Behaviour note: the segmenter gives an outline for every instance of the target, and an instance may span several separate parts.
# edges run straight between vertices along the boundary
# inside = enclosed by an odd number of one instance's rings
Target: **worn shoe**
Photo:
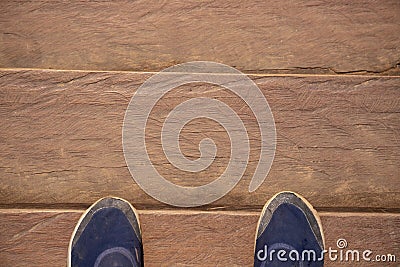
[[[143,251],[140,227],[137,215],[134,208],[125,200],[117,198],[103,198],[91,206],[81,217],[74,231],[69,245],[68,256],[68,267],[138,267],[143,266]]]
[[[267,267],[277,266],[281,267],[288,266],[300,266],[321,267],[324,263],[323,259],[324,241],[322,231],[322,227],[317,213],[305,199],[293,192],[281,192],[276,195],[270,200],[265,205],[259,220],[256,241],[254,259],[254,266],[269,266]]]

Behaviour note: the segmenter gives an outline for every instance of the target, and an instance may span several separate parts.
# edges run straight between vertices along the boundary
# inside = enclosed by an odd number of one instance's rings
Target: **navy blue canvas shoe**
[[[138,267],[143,266],[143,251],[139,221],[135,210],[127,201],[117,198],[103,198],[91,206],[81,217],[74,231],[69,245],[68,258],[68,267]]]
[[[256,241],[254,259],[254,266],[258,267],[269,266],[267,267],[277,266],[281,267],[292,266],[301,266],[319,267],[323,266],[324,242],[322,231],[322,227],[317,213],[305,199],[293,192],[281,192],[268,201],[264,207],[259,220]]]

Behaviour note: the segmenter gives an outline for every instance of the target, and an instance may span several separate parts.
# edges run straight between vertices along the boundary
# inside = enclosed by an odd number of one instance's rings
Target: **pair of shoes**
[[[281,192],[268,201],[264,207],[259,220],[255,243],[254,260],[254,266],[300,266],[322,267],[323,263],[324,242],[320,220],[314,209],[304,198],[293,192]],[[101,267],[135,267],[144,266],[143,253],[140,225],[136,211],[127,201],[117,198],[104,198],[95,203],[83,214],[74,231],[70,242],[68,254],[68,267],[86,267],[90,266]]]

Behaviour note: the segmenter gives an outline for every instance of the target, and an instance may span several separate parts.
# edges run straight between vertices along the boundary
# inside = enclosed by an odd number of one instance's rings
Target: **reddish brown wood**
[[[183,172],[169,164],[163,153],[160,140],[161,125],[168,112],[179,103],[193,97],[203,96],[219,99],[233,108],[241,117],[249,133],[251,141],[250,162],[243,179],[227,196],[209,206],[209,208],[236,209],[260,208],[274,193],[284,190],[290,190],[303,194],[316,208],[328,210],[369,210],[373,209],[398,211],[400,195],[399,165],[400,157],[400,78],[388,77],[340,76],[264,76],[251,76],[268,100],[275,118],[278,138],[276,157],[269,175],[261,187],[255,193],[248,193],[249,181],[258,162],[259,144],[259,132],[254,117],[243,102],[227,90],[209,85],[190,85],[175,89],[164,97],[154,109],[147,127],[147,146],[153,163],[164,177],[177,184],[195,186],[207,183],[219,176],[226,166],[230,156],[229,140],[222,128],[206,120],[196,120],[183,129],[181,144],[184,154],[193,158],[199,157],[198,142],[205,137],[211,137],[217,144],[219,157],[208,169],[199,173]],[[0,203],[6,207],[49,206],[63,207],[90,204],[101,196],[114,195],[125,198],[141,207],[162,207],[163,205],[145,194],[134,182],[127,168],[122,151],[121,135],[123,118],[128,102],[135,91],[151,74],[135,73],[52,71],[4,71],[0,71],[0,167]]]
[[[142,224],[145,259],[145,266],[176,266],[180,265],[191,266],[251,266],[253,262],[253,256],[254,242],[258,213],[238,212],[233,213],[228,212],[164,211],[139,211],[139,217]],[[65,266],[69,238],[82,211],[0,210],[0,260],[1,266],[37,266],[50,267]],[[374,255],[391,253],[399,257],[400,253],[399,235],[400,223],[400,216],[396,214],[354,213],[322,213],[321,217],[326,239],[326,246],[336,250],[336,240],[344,237],[348,243],[348,249],[372,250]],[[373,263],[359,262],[345,263],[326,261],[325,266],[382,266],[382,263]],[[399,266],[394,263],[385,263],[384,266]]]
[[[345,72],[376,73],[399,73],[400,53],[400,2],[395,0],[339,1],[293,1],[289,4],[283,1],[264,0],[250,1],[221,0],[217,1],[152,1],[148,0],[134,1],[119,0],[115,1],[91,1],[85,0],[61,1],[25,1],[0,1],[0,67],[7,67],[69,69],[157,71],[177,63],[198,60],[222,62],[246,72],[313,73],[341,73]]]

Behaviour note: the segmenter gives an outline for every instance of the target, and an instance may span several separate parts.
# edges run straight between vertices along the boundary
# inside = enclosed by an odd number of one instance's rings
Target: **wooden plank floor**
[[[242,1],[229,0],[203,1],[132,1],[46,0],[30,1],[8,0],[0,3],[0,266],[65,266],[68,242],[73,229],[84,209],[101,197],[112,195],[127,199],[139,210],[143,231],[146,266],[251,266],[256,224],[261,208],[270,197],[282,190],[296,191],[307,198],[321,214],[327,247],[336,248],[337,239],[346,238],[350,249],[371,250],[378,254],[390,253],[397,255],[397,264],[370,262],[369,266],[399,266],[400,254],[400,37],[400,2],[396,0],[314,1],[296,0],[289,2],[266,0]],[[183,128],[180,146],[186,157],[199,158],[198,142],[205,137],[211,138],[218,147],[217,158],[206,170],[194,174],[178,170],[164,157],[160,137],[162,124],[171,108],[191,98],[208,97],[220,100],[230,106],[243,121],[250,138],[250,160],[242,180],[229,194],[214,203],[195,209],[177,209],[154,200],[140,189],[129,173],[122,150],[122,123],[129,100],[144,81],[163,68],[193,60],[214,61],[226,64],[245,72],[258,86],[268,101],[275,119],[277,134],[277,151],[270,173],[260,188],[252,193],[247,192],[250,179],[257,165],[260,148],[260,134],[254,115],[246,104],[230,91],[208,84],[192,84],[175,88],[154,107],[146,128],[146,143],[152,163],[165,178],[179,185],[198,186],[212,181],[222,173],[230,157],[229,137],[221,126],[204,119],[194,120]],[[343,263],[327,261],[326,266],[368,266],[364,262]]]
[[[4,266],[64,266],[68,240],[82,210],[65,210],[65,208],[85,208],[99,197],[113,195],[126,198],[140,209],[146,253],[146,266],[200,265],[205,266],[251,266],[255,228],[260,209],[267,199],[280,190],[294,190],[304,195],[320,210],[328,246],[334,248],[337,238],[346,238],[353,249],[370,249],[382,253],[399,254],[399,189],[400,77],[308,75],[256,75],[251,76],[268,99],[276,121],[278,136],[278,147],[271,173],[260,189],[250,195],[247,191],[248,179],[244,179],[234,190],[221,200],[196,210],[175,210],[149,197],[135,184],[128,171],[122,154],[121,131],[123,117],[128,101],[138,87],[152,73],[60,71],[40,70],[1,70],[0,75],[0,116],[1,120],[0,167],[1,238],[0,261]],[[239,102],[225,90],[204,84],[189,88],[181,87],[164,98],[166,104],[155,106],[155,121],[162,121],[171,107],[190,97],[206,96],[217,98],[231,105],[239,114],[251,132],[255,132],[253,158],[257,158],[257,133],[255,124],[244,104]],[[210,173],[174,175],[175,170],[165,167],[165,159],[154,157],[155,165],[164,166],[165,174],[175,183],[185,185],[210,182]],[[202,121],[197,121],[182,133],[188,135],[200,129],[224,148],[225,137],[222,131]],[[150,125],[149,151],[156,155],[160,145],[157,133],[161,124]],[[182,142],[183,151],[190,156],[196,156],[198,146]],[[209,168],[215,173],[226,161],[222,160]],[[248,178],[257,163],[254,159],[249,165]],[[229,152],[222,150],[219,158],[229,158]],[[337,266],[337,263],[328,262],[326,266]],[[351,266],[364,266],[362,262]]]
[[[146,266],[251,266],[253,262],[253,256],[255,232],[259,214],[255,212],[224,212],[220,211],[208,212],[182,210],[174,211],[147,211],[141,210],[139,214],[142,228]],[[82,211],[50,210],[10,210],[0,210],[0,242],[1,246],[0,255],[1,266],[23,267],[28,266],[39,266],[46,267],[65,266],[69,238]],[[373,250],[373,256],[390,253],[396,255],[400,255],[400,214],[352,213],[321,213],[322,224],[325,231],[326,246],[337,250],[336,242],[340,237],[347,240],[349,249],[364,251],[368,249]],[[383,266],[381,262],[354,262],[350,263],[326,261],[325,266]],[[384,266],[399,266],[395,263],[385,263]]]

